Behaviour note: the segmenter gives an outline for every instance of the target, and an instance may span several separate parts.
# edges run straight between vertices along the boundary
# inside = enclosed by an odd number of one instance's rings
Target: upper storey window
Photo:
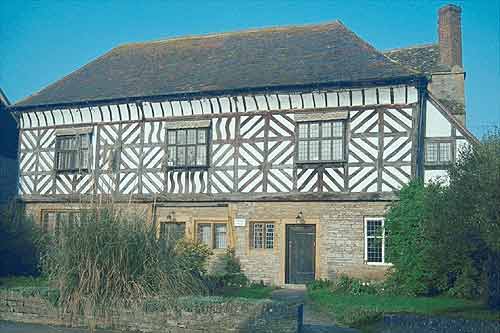
[[[298,162],[308,162],[312,163],[323,162],[341,162],[345,160],[345,122],[336,120],[334,121],[299,122],[298,127]]]
[[[167,129],[167,166],[173,168],[179,168],[200,167],[204,168],[208,167],[208,152],[209,128],[190,128],[186,129]]]
[[[90,156],[91,132],[82,134],[60,135],[56,136],[56,145],[55,168],[58,171],[66,172],[77,171],[88,171],[90,164]]]
[[[425,148],[425,159],[427,164],[434,164],[439,165],[448,164],[452,162],[452,147],[451,142],[445,142],[431,141],[426,143]]]

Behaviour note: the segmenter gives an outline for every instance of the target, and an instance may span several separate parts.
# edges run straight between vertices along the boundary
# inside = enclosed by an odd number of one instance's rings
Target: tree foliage
[[[437,181],[426,185],[417,181],[412,182],[401,190],[399,201],[392,204],[387,214],[385,225],[388,238],[387,259],[395,265],[389,281],[400,286],[400,290],[404,293],[414,295],[429,295],[446,292],[453,295],[464,297],[478,297],[485,296],[492,307],[500,307],[500,136],[498,132],[485,137],[481,144],[463,149],[456,164],[450,168],[448,182]]]
[[[12,202],[0,208],[0,276],[19,275],[29,275],[34,276],[39,275],[40,241],[40,231],[38,227],[29,216],[27,216],[22,205],[16,202]]]

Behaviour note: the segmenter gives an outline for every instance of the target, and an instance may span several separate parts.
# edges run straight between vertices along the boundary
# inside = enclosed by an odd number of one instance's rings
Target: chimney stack
[[[439,9],[438,29],[439,43],[440,57],[441,63],[448,65],[451,67],[456,66],[463,67],[462,60],[462,44],[461,21],[461,8],[455,5],[450,4],[444,6]]]

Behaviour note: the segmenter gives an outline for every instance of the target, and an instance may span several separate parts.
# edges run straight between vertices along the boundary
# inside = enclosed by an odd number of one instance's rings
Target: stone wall
[[[364,217],[383,217],[390,202],[378,201],[369,202],[361,201],[337,202],[246,202],[214,203],[209,206],[204,207],[197,203],[178,205],[169,203],[156,208],[156,223],[171,221],[186,223],[186,238],[196,239],[196,223],[228,223],[228,245],[234,248],[243,270],[250,280],[280,286],[285,284],[285,256],[286,244],[285,235],[286,225],[295,224],[298,213],[303,212],[304,223],[316,225],[316,278],[324,278],[333,279],[342,274],[370,280],[383,278],[386,271],[390,266],[386,265],[369,265],[365,262]],[[252,249],[251,238],[251,225],[255,222],[275,223],[274,249]],[[77,209],[79,204],[36,203],[27,205],[28,211],[39,219],[43,210],[66,209]],[[153,210],[151,203],[138,203],[129,205],[117,204],[137,212],[141,212],[149,218]],[[226,251],[222,249],[215,249],[210,264],[211,271],[215,273],[220,267],[220,258]],[[234,218],[246,219],[246,226],[234,226]]]
[[[94,325],[99,328],[136,331],[153,333],[158,332],[265,332],[297,332],[297,307],[266,300],[225,299],[214,297],[200,297],[193,300],[185,299],[174,306],[170,306],[167,310],[156,302],[145,303],[140,309],[120,309],[105,317],[92,317],[80,315],[73,316],[64,312],[44,298],[33,296],[24,296],[16,292],[0,291],[0,320],[71,327],[86,327]]]

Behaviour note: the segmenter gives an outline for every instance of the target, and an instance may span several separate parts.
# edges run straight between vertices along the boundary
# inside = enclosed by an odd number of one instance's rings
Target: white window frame
[[[364,260],[367,265],[382,266],[392,266],[392,264],[390,263],[385,262],[385,234],[384,225],[385,219],[381,217],[365,217],[364,220]],[[367,227],[368,221],[381,221],[381,226],[383,231],[382,238],[382,261],[380,262],[369,262],[368,259],[368,242]]]

